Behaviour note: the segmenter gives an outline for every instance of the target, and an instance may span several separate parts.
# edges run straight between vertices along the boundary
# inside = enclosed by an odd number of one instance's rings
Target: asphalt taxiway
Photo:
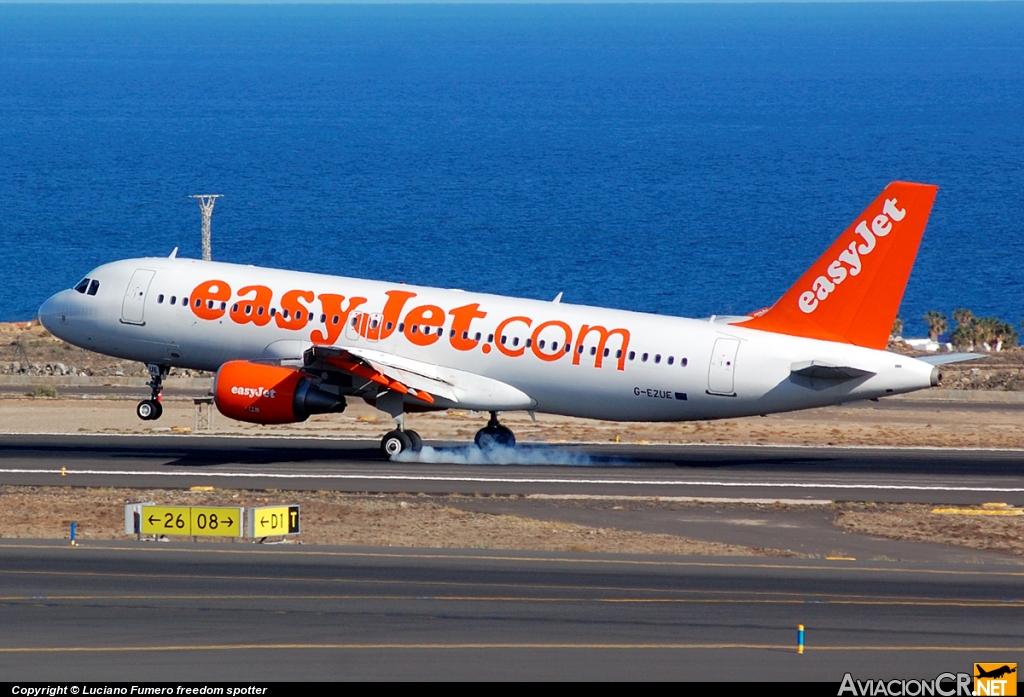
[[[1024,647],[1024,571],[1007,568],[753,559],[626,557],[614,555],[282,547],[140,543],[90,543],[82,545],[0,542],[0,597],[5,631],[0,634],[0,673],[8,680],[218,680],[417,679],[840,680],[848,670],[857,678],[933,678],[943,671],[969,671],[974,661],[1016,661]],[[806,626],[806,653],[796,654],[797,624]]]
[[[559,494],[773,498],[798,500],[875,501],[972,504],[994,501],[1021,503],[1024,498],[1024,450],[677,445],[526,445],[484,463],[478,450],[458,444],[433,444],[441,449],[425,461],[387,462],[380,456],[375,442],[310,439],[180,436],[0,435],[0,484],[110,486],[169,488],[211,485],[223,488],[261,488],[371,492],[473,493],[506,495]]]

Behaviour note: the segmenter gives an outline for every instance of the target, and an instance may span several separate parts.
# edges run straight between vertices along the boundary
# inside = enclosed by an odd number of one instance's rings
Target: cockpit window
[[[80,293],[84,294],[89,286],[90,280],[89,278],[83,278],[74,288],[74,290]]]
[[[90,284],[88,289],[87,294],[91,296],[95,296],[101,283],[97,280],[93,279]]]

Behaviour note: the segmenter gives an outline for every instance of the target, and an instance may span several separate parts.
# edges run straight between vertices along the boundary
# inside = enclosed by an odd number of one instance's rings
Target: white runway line
[[[107,470],[79,470],[65,469],[66,476],[141,476],[269,479],[300,480],[304,479],[347,480],[514,484],[567,484],[663,486],[695,486],[741,488],[746,487],[769,488],[825,489],[862,490],[1024,493],[1024,486],[1017,487],[845,483],[773,482],[732,482],[705,480],[639,480],[617,479],[529,478],[468,476],[443,476],[352,474],[293,474],[275,473],[188,471],[129,471]],[[0,474],[62,474],[62,469],[0,469]]]

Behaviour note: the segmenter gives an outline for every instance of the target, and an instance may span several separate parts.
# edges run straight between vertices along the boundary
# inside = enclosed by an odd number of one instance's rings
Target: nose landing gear
[[[154,364],[147,364],[151,379],[147,384],[151,389],[151,395],[150,399],[139,402],[136,409],[137,416],[143,420],[155,420],[161,417],[163,410],[161,401],[162,385],[163,379],[167,376],[169,368],[165,366],[161,366]]]
[[[515,447],[516,442],[514,434],[510,429],[500,424],[498,420],[497,413],[492,411],[487,426],[479,430],[476,434],[474,440],[475,444],[482,450],[487,450],[499,447],[504,447],[511,448]]]

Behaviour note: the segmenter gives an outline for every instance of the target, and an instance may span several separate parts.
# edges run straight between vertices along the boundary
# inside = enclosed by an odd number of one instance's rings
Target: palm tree
[[[931,341],[937,341],[939,335],[943,333],[947,330],[948,326],[947,318],[937,311],[931,310],[926,313],[924,319],[929,328],[929,337]]]
[[[973,321],[974,317],[973,312],[970,310],[965,308],[961,308],[954,311],[952,316],[959,326],[969,325]]]
[[[1011,323],[999,322],[995,330],[996,346],[996,351],[1000,351],[1004,348],[1011,348],[1017,345],[1018,337]]]
[[[902,319],[897,316],[894,321],[891,332],[891,338],[897,337],[902,335],[903,329],[903,323]]]

